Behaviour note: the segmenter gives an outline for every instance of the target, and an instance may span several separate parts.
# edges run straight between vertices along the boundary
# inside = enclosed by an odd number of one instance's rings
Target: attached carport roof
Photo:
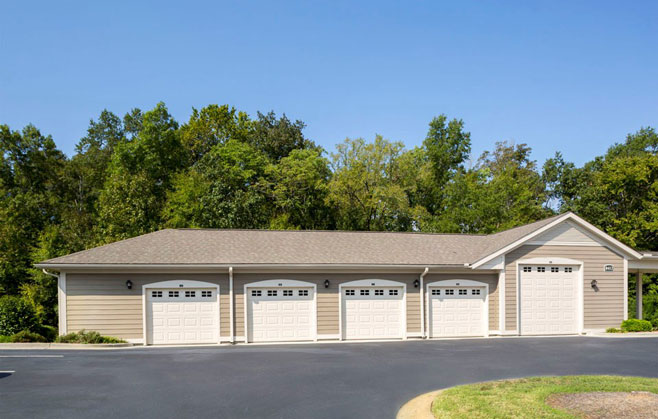
[[[490,235],[471,235],[383,232],[305,231],[190,229],[167,229],[41,262],[36,266],[46,268],[55,268],[67,266],[134,265],[302,265],[408,265],[431,266],[444,265],[461,266],[475,262],[545,226],[563,216],[565,214]]]

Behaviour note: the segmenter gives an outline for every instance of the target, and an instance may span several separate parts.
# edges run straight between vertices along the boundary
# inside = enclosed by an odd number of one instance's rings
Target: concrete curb
[[[442,390],[436,390],[418,396],[405,403],[396,415],[396,419],[435,419],[431,410],[433,401]]]
[[[80,344],[58,343],[0,343],[0,350],[36,350],[59,349],[73,349],[77,350],[82,349],[95,350],[102,349],[125,348],[134,346],[130,343],[95,344]]]
[[[658,338],[658,332],[628,332],[624,333],[599,333],[585,335],[588,337],[615,338]]]

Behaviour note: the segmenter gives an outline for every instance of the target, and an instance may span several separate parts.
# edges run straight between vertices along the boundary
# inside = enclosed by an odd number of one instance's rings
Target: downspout
[[[420,276],[420,295],[421,303],[420,301],[421,311],[421,339],[425,339],[425,309],[424,286],[424,276],[429,272],[429,267],[425,267],[424,272]]]
[[[234,301],[233,278],[233,267],[229,267],[228,271],[229,275],[229,306],[230,314],[229,312],[230,328],[230,343],[235,345],[234,321]]]
[[[41,270],[45,274],[53,277],[59,279],[59,275],[48,272],[45,268]]]

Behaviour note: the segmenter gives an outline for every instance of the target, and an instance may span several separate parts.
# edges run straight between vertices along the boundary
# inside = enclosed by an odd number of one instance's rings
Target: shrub
[[[658,330],[658,315],[657,315],[648,321],[652,322],[651,323],[653,327],[653,328]]]
[[[24,330],[32,330],[37,324],[36,314],[32,306],[20,297],[6,295],[0,298],[0,335],[13,335]]]
[[[57,337],[58,333],[58,329],[55,327],[47,325],[38,325],[33,328],[34,332],[41,335],[45,337],[48,342],[54,342]]]
[[[606,333],[621,333],[623,332],[619,329],[615,328],[608,328],[607,330],[606,328]]]
[[[11,341],[11,336],[8,336],[0,335],[0,343],[10,343]]]
[[[113,343],[126,343],[122,340],[114,337],[103,336],[99,333],[95,331],[90,331],[80,330],[82,331],[69,333],[69,334],[57,337],[56,342],[61,343],[75,343],[90,344]]]
[[[622,331],[629,332],[637,332],[652,331],[652,323],[646,320],[632,319],[627,320],[623,321],[621,327]]]
[[[16,343],[41,342],[47,342],[47,339],[41,335],[28,330],[24,330],[11,336],[11,342]]]

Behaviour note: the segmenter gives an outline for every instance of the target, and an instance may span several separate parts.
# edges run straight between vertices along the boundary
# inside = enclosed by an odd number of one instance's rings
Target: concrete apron
[[[433,401],[442,390],[434,390],[436,391],[429,392],[416,397],[404,404],[395,417],[398,419],[434,419],[434,416],[431,410]]]

